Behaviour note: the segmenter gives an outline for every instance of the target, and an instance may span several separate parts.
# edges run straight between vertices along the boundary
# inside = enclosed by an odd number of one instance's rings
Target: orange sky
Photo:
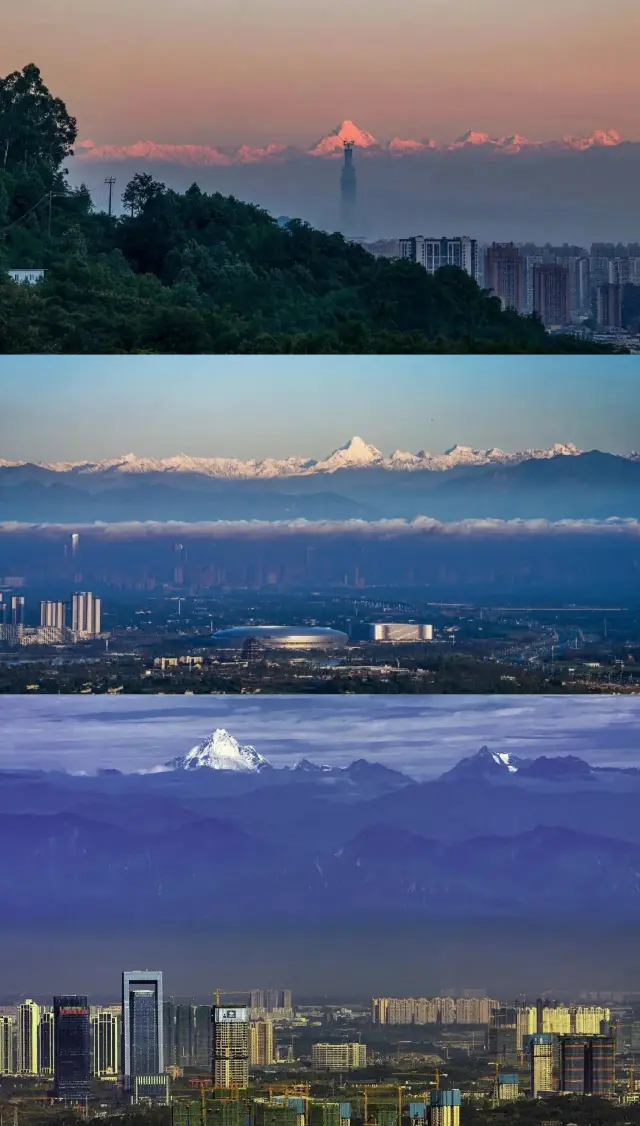
[[[216,144],[279,142],[308,145],[347,117],[383,140],[396,136],[449,140],[471,128],[499,135],[517,132],[542,140],[566,133],[587,134],[597,127],[618,129],[626,139],[640,139],[640,69],[637,63],[640,22],[639,0],[472,0],[251,0],[111,0],[104,4],[73,0],[20,0],[3,13],[0,75],[35,61],[52,91],[62,97],[79,122],[80,137],[102,143],[124,144],[147,138],[162,142]]]

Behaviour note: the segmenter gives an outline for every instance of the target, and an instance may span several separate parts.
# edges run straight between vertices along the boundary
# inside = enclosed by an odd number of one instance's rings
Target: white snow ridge
[[[216,729],[214,732],[184,755],[169,761],[166,765],[166,769],[181,770],[192,770],[204,768],[221,771],[228,771],[249,773],[256,772],[271,766],[267,759],[249,745],[242,747],[231,734],[224,729]]]

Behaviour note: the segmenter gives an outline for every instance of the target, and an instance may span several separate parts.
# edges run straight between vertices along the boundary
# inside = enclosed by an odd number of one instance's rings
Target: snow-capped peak
[[[185,754],[169,761],[166,765],[168,769],[183,770],[193,770],[203,768],[221,771],[243,772],[247,773],[259,771],[272,766],[267,759],[249,745],[242,747],[231,734],[224,729],[216,729],[212,734]]]
[[[370,133],[361,129],[350,120],[345,120],[327,135],[319,140],[309,151],[311,155],[319,156],[342,152],[346,141],[356,147],[365,148],[378,147],[378,142]]]
[[[317,462],[314,469],[329,471],[342,467],[363,466],[384,462],[384,458],[381,452],[375,447],[366,443],[359,436],[354,436],[343,446],[337,449],[324,461]]]
[[[503,752],[490,752],[493,761],[498,765],[502,765],[506,767],[509,773],[516,773],[519,768],[518,765],[515,765],[509,753]]]

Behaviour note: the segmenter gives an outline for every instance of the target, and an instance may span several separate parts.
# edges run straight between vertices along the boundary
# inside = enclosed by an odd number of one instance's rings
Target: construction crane
[[[371,1084],[363,1087],[363,1101],[364,1107],[363,1126],[378,1126],[376,1120],[370,1120],[369,1115],[369,1091],[380,1092],[381,1096],[385,1092],[394,1092],[397,1102],[398,1126],[401,1126],[402,1118],[402,1104],[403,1088],[394,1084]]]

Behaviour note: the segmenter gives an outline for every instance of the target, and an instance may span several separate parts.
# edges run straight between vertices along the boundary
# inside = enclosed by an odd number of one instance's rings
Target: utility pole
[[[49,240],[51,239],[52,219],[52,202],[53,194],[50,190],[49,194],[48,207],[48,236]]]
[[[111,217],[112,213],[112,191],[114,186],[116,182],[116,178],[111,176],[105,179],[104,183],[108,186],[108,216]]]

